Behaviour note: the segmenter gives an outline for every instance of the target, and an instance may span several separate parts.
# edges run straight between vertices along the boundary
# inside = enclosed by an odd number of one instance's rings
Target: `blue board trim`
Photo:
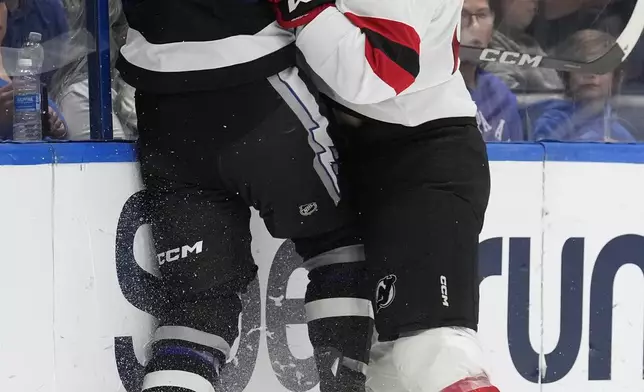
[[[548,161],[563,162],[592,162],[644,164],[644,144],[612,144],[590,143],[552,143],[488,143],[487,148],[490,161],[542,162],[545,157]],[[0,143],[0,165],[25,165],[103,162],[136,162],[136,155],[134,142],[118,142],[67,142],[35,143],[16,143],[12,142]]]
[[[545,150],[545,161],[572,162],[592,162],[615,163],[623,163],[644,164],[644,144],[614,144],[592,143],[554,143],[543,143]]]
[[[33,165],[59,163],[59,164],[101,162],[136,162],[136,155],[133,143],[123,142],[61,142],[59,143],[0,143],[0,165]]]
[[[536,143],[506,143],[496,142],[494,143],[488,143],[487,146],[488,157],[490,161],[511,161],[534,162],[542,162],[544,157],[544,149],[543,145]]]

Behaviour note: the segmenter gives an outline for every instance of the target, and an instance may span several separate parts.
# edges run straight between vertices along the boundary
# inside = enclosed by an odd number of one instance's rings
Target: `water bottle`
[[[35,68],[40,71],[42,68],[44,60],[44,50],[41,44],[42,36],[39,32],[30,32],[28,39],[22,49],[23,55],[22,53],[21,58],[31,58]]]
[[[17,141],[37,141],[42,140],[41,86],[40,83],[40,75],[42,66],[44,59],[44,52],[42,46],[40,45],[41,35],[33,32],[29,34],[29,38],[21,50],[18,61],[17,74],[13,79],[14,97],[14,112],[13,139]]]

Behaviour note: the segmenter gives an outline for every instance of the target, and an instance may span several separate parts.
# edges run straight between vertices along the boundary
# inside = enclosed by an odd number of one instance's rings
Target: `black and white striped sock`
[[[322,392],[330,392],[341,391],[345,392],[364,391],[364,385],[374,324],[370,290],[367,284],[367,271],[364,261],[364,253],[360,245],[337,249],[307,261],[305,265],[309,270],[309,282],[305,299],[305,307],[310,340],[313,345],[321,381],[320,388]]]

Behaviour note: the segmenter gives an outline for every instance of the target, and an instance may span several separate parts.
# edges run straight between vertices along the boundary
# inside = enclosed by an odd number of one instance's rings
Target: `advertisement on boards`
[[[493,192],[480,244],[481,310],[480,334],[495,383],[504,391],[644,391],[644,207],[642,185],[632,179],[644,178],[644,164],[515,160],[492,161]],[[150,236],[137,164],[130,161],[28,165],[0,165],[1,188],[13,191],[0,193],[4,224],[0,226],[4,258],[0,280],[0,306],[4,318],[0,326],[0,391],[138,392],[149,339],[162,303],[155,254]],[[255,260],[259,266],[259,277],[244,296],[244,312],[240,320],[240,337],[234,347],[234,356],[222,376],[225,391],[300,392],[317,390],[317,378],[305,324],[303,301],[307,280],[291,242],[271,238],[255,213],[251,225]]]

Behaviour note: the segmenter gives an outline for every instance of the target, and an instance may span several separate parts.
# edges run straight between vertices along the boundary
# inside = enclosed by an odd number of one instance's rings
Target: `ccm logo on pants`
[[[444,276],[440,276],[441,293],[443,302],[442,305],[446,307],[449,307],[447,289],[447,278]]]
[[[189,253],[193,253],[198,254],[202,252],[203,240],[196,242],[193,246],[185,245],[180,248],[173,249],[157,254],[158,265],[162,265],[166,262],[170,262],[185,258],[187,257]]]

